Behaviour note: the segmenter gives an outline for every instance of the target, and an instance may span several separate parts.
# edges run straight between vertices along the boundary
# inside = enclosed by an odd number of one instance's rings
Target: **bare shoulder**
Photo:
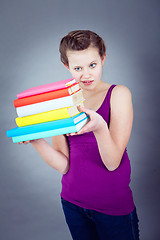
[[[131,92],[129,88],[123,85],[117,85],[117,86],[113,88],[111,96],[111,105],[119,105],[123,103],[123,105],[126,105],[132,102],[132,96]]]
[[[114,87],[112,91],[112,95],[117,96],[121,96],[125,95],[127,98],[127,96],[130,97],[131,96],[131,92],[129,88],[124,85],[118,85]]]

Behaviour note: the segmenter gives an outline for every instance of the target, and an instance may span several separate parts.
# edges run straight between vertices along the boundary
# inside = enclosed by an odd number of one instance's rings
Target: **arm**
[[[53,147],[44,139],[40,139],[28,141],[25,141],[24,144],[26,144],[31,143],[32,145],[35,149],[40,155],[45,162],[50,166],[58,171],[63,174],[66,174],[69,169],[69,151],[67,142],[65,136],[62,135],[60,136],[53,137]],[[22,142],[19,142],[19,144],[22,144]]]
[[[80,110],[82,110],[89,114],[91,120],[83,129],[79,131],[79,134],[90,131],[94,131],[93,132],[96,138],[100,154],[103,162],[107,169],[111,171],[115,170],[119,165],[121,161],[122,156],[127,145],[130,137],[132,126],[133,118],[133,114],[132,99],[131,94],[128,88],[124,86],[120,85],[113,89],[111,97],[111,112],[110,125],[108,129],[107,124],[101,116],[95,112],[84,108]]]
[[[64,174],[69,170],[69,158],[67,154],[67,145],[65,145],[65,141],[64,136],[61,136],[61,140],[60,144],[62,144],[62,151],[55,149],[44,139],[39,139],[31,141],[30,142],[32,145],[40,155],[42,158],[47,164],[61,173]],[[66,148],[64,151],[64,146],[66,146]]]

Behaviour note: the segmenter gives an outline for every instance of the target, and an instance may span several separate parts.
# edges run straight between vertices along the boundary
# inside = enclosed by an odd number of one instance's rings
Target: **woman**
[[[43,139],[31,141],[31,143],[39,153],[44,160],[52,167],[56,169],[63,174],[62,181],[62,185],[61,200],[66,220],[73,239],[78,240],[126,240],[139,240],[138,220],[135,205],[133,199],[131,190],[129,186],[131,169],[129,160],[126,149],[131,133],[133,118],[132,97],[129,89],[122,85],[111,85],[101,80],[101,75],[106,56],[106,48],[103,39],[94,32],[85,30],[73,31],[61,39],[60,48],[61,60],[65,66],[80,85],[83,90],[83,94],[85,99],[84,108],[79,107],[80,111],[86,112],[90,118],[90,122],[77,133],[53,137],[53,148]]]

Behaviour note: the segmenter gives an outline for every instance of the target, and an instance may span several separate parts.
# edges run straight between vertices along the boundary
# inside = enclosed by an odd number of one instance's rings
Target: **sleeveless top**
[[[67,138],[69,146],[70,162],[70,168],[68,172],[62,176],[62,186],[61,197],[66,200],[74,204],[83,208],[94,210],[105,214],[112,215],[126,215],[130,213],[134,210],[134,204],[131,190],[129,186],[130,182],[130,176],[131,172],[130,161],[126,149],[125,150],[123,155],[119,166],[116,170],[112,171],[107,170],[106,166],[102,162],[97,143],[93,132],[89,132],[81,135],[69,136]],[[111,91],[117,85],[112,85],[109,89],[103,102],[99,109],[96,112],[102,116],[109,126],[110,116],[110,103]],[[107,141],[106,144],[107,147]]]

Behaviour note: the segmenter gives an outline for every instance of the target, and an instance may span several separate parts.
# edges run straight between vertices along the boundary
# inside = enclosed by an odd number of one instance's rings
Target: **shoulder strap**
[[[111,114],[110,101],[111,95],[113,88],[117,85],[114,84],[113,86],[112,84],[107,93],[107,100],[109,108],[109,116],[108,127],[110,123],[110,112]]]
[[[105,120],[108,124],[110,112],[110,100],[112,89],[117,85],[111,85],[107,92],[104,100],[102,104],[98,110],[97,111]]]
[[[113,89],[116,85],[114,84],[113,86],[112,84],[108,90],[106,98],[107,96],[107,100],[110,107],[110,103],[111,93]]]

